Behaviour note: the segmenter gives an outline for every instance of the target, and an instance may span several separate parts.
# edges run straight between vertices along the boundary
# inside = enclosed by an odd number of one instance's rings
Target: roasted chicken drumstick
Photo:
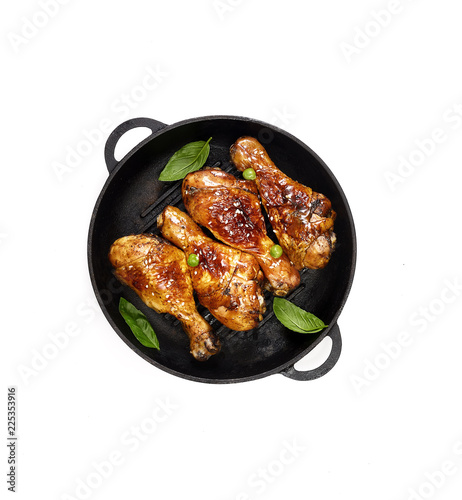
[[[220,350],[220,343],[209,324],[205,320],[196,310],[190,276],[184,252],[160,238],[152,235],[141,234],[122,237],[114,242],[109,253],[109,259],[115,269],[115,274],[119,280],[134,290],[147,306],[159,313],[168,313],[179,319],[190,340],[190,347],[192,355],[199,361],[204,361]]]
[[[197,294],[199,302],[211,312],[219,321],[232,330],[245,331],[255,328],[262,319],[262,315],[265,311],[265,303],[261,288],[264,277],[257,261],[253,256],[213,240],[205,235],[196,223],[184,212],[174,206],[167,206],[157,220],[157,225],[161,230],[162,236],[181,248],[187,256],[194,254],[199,258],[199,264],[195,267],[189,267],[193,287]]]
[[[292,289],[299,285],[300,276],[285,254],[276,259],[270,255],[270,250],[274,243],[267,235],[264,219],[261,210],[256,187],[252,181],[238,180],[234,176],[219,169],[207,169],[188,174],[182,184],[183,200],[187,210],[195,222],[208,228],[216,238],[234,248],[250,253],[257,259],[268,282],[267,287],[275,294],[281,296],[285,295]]]
[[[298,270],[306,268],[317,269],[325,267],[329,260],[334,249],[336,238],[333,228],[336,213],[332,210],[331,203],[324,195],[313,191],[309,188],[291,179],[279,170],[271,160],[262,145],[255,139],[251,137],[240,137],[231,148],[231,160],[241,172],[248,168],[253,168],[256,173],[256,182],[262,202],[268,214],[272,226],[281,246]]]

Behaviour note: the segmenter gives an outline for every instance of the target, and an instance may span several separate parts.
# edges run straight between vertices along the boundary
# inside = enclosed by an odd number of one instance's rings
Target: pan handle
[[[130,119],[117,126],[109,136],[106,143],[104,153],[106,163],[109,173],[113,171],[119,162],[115,159],[114,154],[116,146],[119,140],[124,134],[130,130],[141,127],[149,128],[153,134],[167,126],[166,124],[150,118],[139,117],[137,118]]]
[[[316,379],[326,374],[332,369],[339,359],[342,347],[342,341],[339,328],[336,323],[330,330],[327,335],[331,337],[332,341],[332,349],[326,361],[318,367],[312,370],[304,371],[295,370],[294,365],[292,365],[284,369],[280,373],[294,380],[305,381]]]

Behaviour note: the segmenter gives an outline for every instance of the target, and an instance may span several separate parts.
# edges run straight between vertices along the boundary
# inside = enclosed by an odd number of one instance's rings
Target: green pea
[[[199,262],[199,257],[195,254],[191,254],[188,256],[187,263],[190,267],[194,267],[198,266]]]
[[[255,180],[256,178],[256,173],[254,169],[252,168],[248,168],[243,171],[243,175],[244,179],[249,180]]]
[[[277,258],[276,259],[281,257],[283,253],[283,250],[281,246],[276,244],[272,246],[270,250],[270,254],[273,258]]]

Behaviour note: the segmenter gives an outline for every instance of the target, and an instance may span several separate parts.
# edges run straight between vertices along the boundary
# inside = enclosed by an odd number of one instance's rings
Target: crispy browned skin
[[[199,257],[199,265],[195,267],[189,267],[193,287],[197,294],[199,302],[211,312],[219,321],[232,330],[245,331],[255,328],[261,320],[266,308],[261,288],[264,277],[257,261],[253,256],[213,240],[205,235],[196,223],[184,212],[174,206],[167,206],[159,217],[157,223],[164,237],[182,249],[186,255],[195,254]]]
[[[218,169],[207,169],[188,174],[183,181],[183,201],[191,217],[199,224],[206,227],[220,240],[232,247],[250,253],[257,259],[268,282],[267,286],[275,295],[283,296],[300,284],[300,276],[285,254],[279,259],[271,257],[270,250],[274,243],[267,235],[256,187],[253,182],[237,179],[232,175]]]
[[[247,168],[253,168],[256,173],[256,183],[264,206],[268,214],[272,226],[281,246],[298,269],[306,268],[317,269],[325,267],[329,260],[334,249],[336,238],[333,228],[336,215],[328,198],[293,180],[279,170],[271,160],[262,145],[255,139],[251,137],[240,137],[230,149],[231,159],[239,170],[243,171]]]
[[[197,360],[204,361],[220,350],[220,343],[209,324],[200,315],[196,309],[193,294],[193,290],[185,256],[182,251],[158,237],[151,235],[141,234],[122,237],[114,242],[109,253],[109,258],[115,269],[115,273],[119,280],[134,290],[147,306],[159,313],[168,313],[179,319],[190,340],[191,353]]]

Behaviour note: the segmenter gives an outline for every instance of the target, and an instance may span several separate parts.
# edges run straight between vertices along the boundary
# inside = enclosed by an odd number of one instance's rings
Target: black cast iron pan
[[[169,125],[147,118],[131,119],[118,126],[111,134],[106,142],[105,155],[109,176],[96,203],[90,224],[88,244],[89,273],[97,299],[107,319],[119,336],[141,357],[163,370],[186,379],[212,383],[227,383],[253,380],[277,373],[299,380],[312,380],[325,374],[335,365],[341,353],[341,338],[337,320],[347,298],[353,279],[356,257],[356,242],[353,219],[344,193],[331,171],[312,150],[292,135],[272,125],[253,119],[231,116],[209,116],[190,119]],[[113,275],[108,256],[109,247],[119,237],[135,233],[156,231],[156,217],[168,203],[183,208],[181,197],[181,182],[167,183],[158,181],[158,176],[172,154],[188,142],[212,138],[207,166],[216,165],[240,176],[229,161],[229,147],[242,135],[254,136],[264,145],[275,164],[290,177],[324,194],[330,199],[337,214],[335,225],[338,244],[329,264],[323,270],[304,270],[301,275],[301,285],[288,297],[293,303],[319,316],[329,327],[318,334],[306,335],[290,331],[277,321],[272,312],[272,298],[268,295],[266,315],[257,329],[247,332],[233,332],[225,328],[203,308],[198,309],[214,327],[222,340],[222,351],[205,362],[197,362],[189,352],[189,340],[178,322],[168,314],[160,315],[146,307],[134,292],[119,283]],[[120,296],[123,296],[146,314],[158,337],[161,347],[160,351],[144,347],[137,341],[119,313],[118,306]],[[319,368],[309,371],[297,371],[293,365],[308,353],[327,335],[332,338],[332,348],[328,358]],[[118,163],[114,157],[115,146],[123,133],[138,127],[147,127],[153,133],[133,149]]]

